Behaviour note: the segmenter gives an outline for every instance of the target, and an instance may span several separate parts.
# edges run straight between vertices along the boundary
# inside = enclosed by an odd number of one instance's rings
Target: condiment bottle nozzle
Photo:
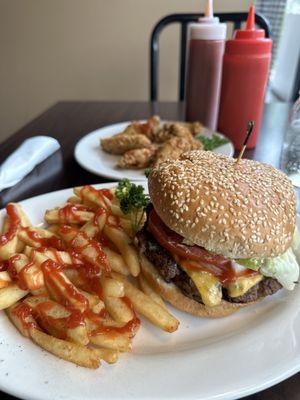
[[[199,18],[198,21],[204,23],[218,23],[220,18],[214,17],[213,10],[213,0],[207,0],[206,3],[205,11],[204,16]]]
[[[213,0],[207,0],[206,4],[205,13],[205,17],[208,18],[213,18]]]
[[[255,28],[255,10],[254,5],[251,5],[249,11],[246,24],[246,30],[254,30]]]

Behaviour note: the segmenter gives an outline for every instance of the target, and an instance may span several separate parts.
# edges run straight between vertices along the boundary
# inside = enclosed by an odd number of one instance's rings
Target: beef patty
[[[149,231],[144,227],[138,234],[138,238],[141,250],[141,251],[146,257],[156,268],[164,280],[169,283],[173,283],[188,297],[198,302],[202,302],[200,295],[194,283],[185,271],[181,269],[172,256],[165,248],[160,245]],[[227,290],[223,287],[223,298],[230,302],[239,303],[246,303],[255,301],[268,295],[274,294],[276,292],[282,287],[278,281],[272,278],[264,278],[245,293],[244,295],[232,298],[233,297],[228,296]]]

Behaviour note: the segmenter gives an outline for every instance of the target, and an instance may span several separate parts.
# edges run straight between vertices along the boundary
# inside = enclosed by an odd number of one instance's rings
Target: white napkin
[[[23,179],[28,174],[39,164],[60,148],[59,142],[54,138],[46,136],[35,136],[25,140],[3,163],[0,167],[0,191],[13,186]]]

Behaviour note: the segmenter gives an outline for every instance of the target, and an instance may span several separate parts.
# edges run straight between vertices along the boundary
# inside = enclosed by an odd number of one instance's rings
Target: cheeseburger
[[[294,289],[299,277],[299,267],[291,247],[296,226],[296,200],[291,182],[283,173],[268,165],[251,160],[242,159],[237,163],[235,159],[206,151],[192,151],[182,155],[180,159],[165,161],[151,171],[148,181],[151,204],[147,211],[147,220],[144,227],[138,234],[142,271],[148,281],[164,299],[177,308],[197,316],[214,317],[226,316],[243,307],[254,303],[284,288],[290,290]]]

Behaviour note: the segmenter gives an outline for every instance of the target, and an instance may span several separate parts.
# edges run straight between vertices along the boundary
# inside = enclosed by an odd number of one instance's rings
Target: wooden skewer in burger
[[[168,160],[152,170],[148,179],[149,192],[152,203],[148,210],[146,224],[138,234],[142,271],[147,280],[163,298],[179,309],[198,316],[211,317],[223,317],[275,293],[281,289],[293,290],[299,275],[299,267],[291,246],[296,227],[296,200],[291,182],[285,174],[269,165],[252,160],[242,159],[243,149],[237,160],[207,151],[197,150],[185,153],[177,160]],[[250,122],[244,146],[245,149],[253,126]]]
[[[248,142],[253,131],[254,125],[254,121],[250,120],[248,124],[247,132],[246,133],[245,140],[243,144],[242,148],[236,161],[236,165],[238,165],[238,164],[242,158],[246,149],[247,145]]]

